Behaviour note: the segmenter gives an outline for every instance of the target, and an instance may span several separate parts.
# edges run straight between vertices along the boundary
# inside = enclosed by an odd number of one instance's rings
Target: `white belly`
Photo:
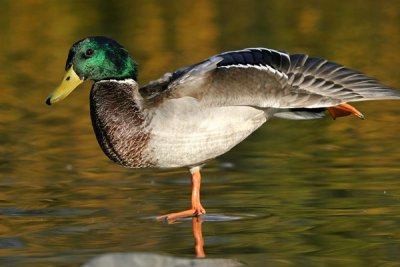
[[[265,111],[246,106],[237,106],[198,108],[196,103],[190,106],[185,102],[182,106],[177,103],[162,108],[152,115],[152,119],[150,124],[151,132],[150,140],[148,146],[159,167],[168,167],[195,166],[209,159],[214,158],[228,151],[244,139],[259,127],[268,119]]]

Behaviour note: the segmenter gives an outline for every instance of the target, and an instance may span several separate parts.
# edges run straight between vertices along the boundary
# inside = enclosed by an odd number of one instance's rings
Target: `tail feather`
[[[283,118],[281,119],[298,120],[307,120],[320,119],[324,117],[326,113],[326,108],[293,108],[291,109],[281,109],[277,111],[274,115],[274,117]]]

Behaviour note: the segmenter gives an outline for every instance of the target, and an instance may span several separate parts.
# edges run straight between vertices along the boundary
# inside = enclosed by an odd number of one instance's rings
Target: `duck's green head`
[[[134,60],[130,57],[126,49],[114,40],[106,37],[89,37],[74,43],[69,52],[66,64],[66,73],[61,83],[47,99],[46,103],[50,105],[63,99],[69,95],[76,87],[86,80],[100,81],[101,80],[113,79],[120,80],[130,78],[136,80],[137,76],[137,65]]]

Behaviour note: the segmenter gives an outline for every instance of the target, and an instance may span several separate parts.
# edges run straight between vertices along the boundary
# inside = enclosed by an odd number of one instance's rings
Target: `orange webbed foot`
[[[170,213],[165,215],[158,216],[156,219],[160,221],[164,220],[170,223],[172,223],[179,219],[181,219],[191,217],[197,217],[206,213],[206,210],[202,207],[201,203],[200,206],[194,207],[191,209],[190,209],[183,211],[174,213]]]
[[[192,195],[191,199],[192,207],[191,209],[179,212],[167,214],[165,215],[159,216],[155,219],[160,220],[164,220],[168,222],[168,223],[172,223],[179,219],[190,217],[196,217],[206,213],[206,211],[203,207],[200,201],[200,188],[201,182],[200,167],[194,167],[190,170],[192,174]]]
[[[343,103],[333,107],[328,107],[327,109],[332,118],[335,119],[338,117],[340,117],[347,116],[352,114],[360,118],[361,119],[365,119],[364,115],[354,107],[346,103]]]

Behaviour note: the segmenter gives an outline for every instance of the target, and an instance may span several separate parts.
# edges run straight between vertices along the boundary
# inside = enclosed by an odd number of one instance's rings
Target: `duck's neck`
[[[152,166],[151,161],[146,158],[146,151],[149,135],[145,125],[145,118],[139,107],[138,100],[138,85],[134,80],[130,79],[121,81],[111,80],[100,81],[95,83],[92,88],[90,98],[90,108],[93,127],[98,141],[105,154],[114,161],[128,167],[147,167]]]

